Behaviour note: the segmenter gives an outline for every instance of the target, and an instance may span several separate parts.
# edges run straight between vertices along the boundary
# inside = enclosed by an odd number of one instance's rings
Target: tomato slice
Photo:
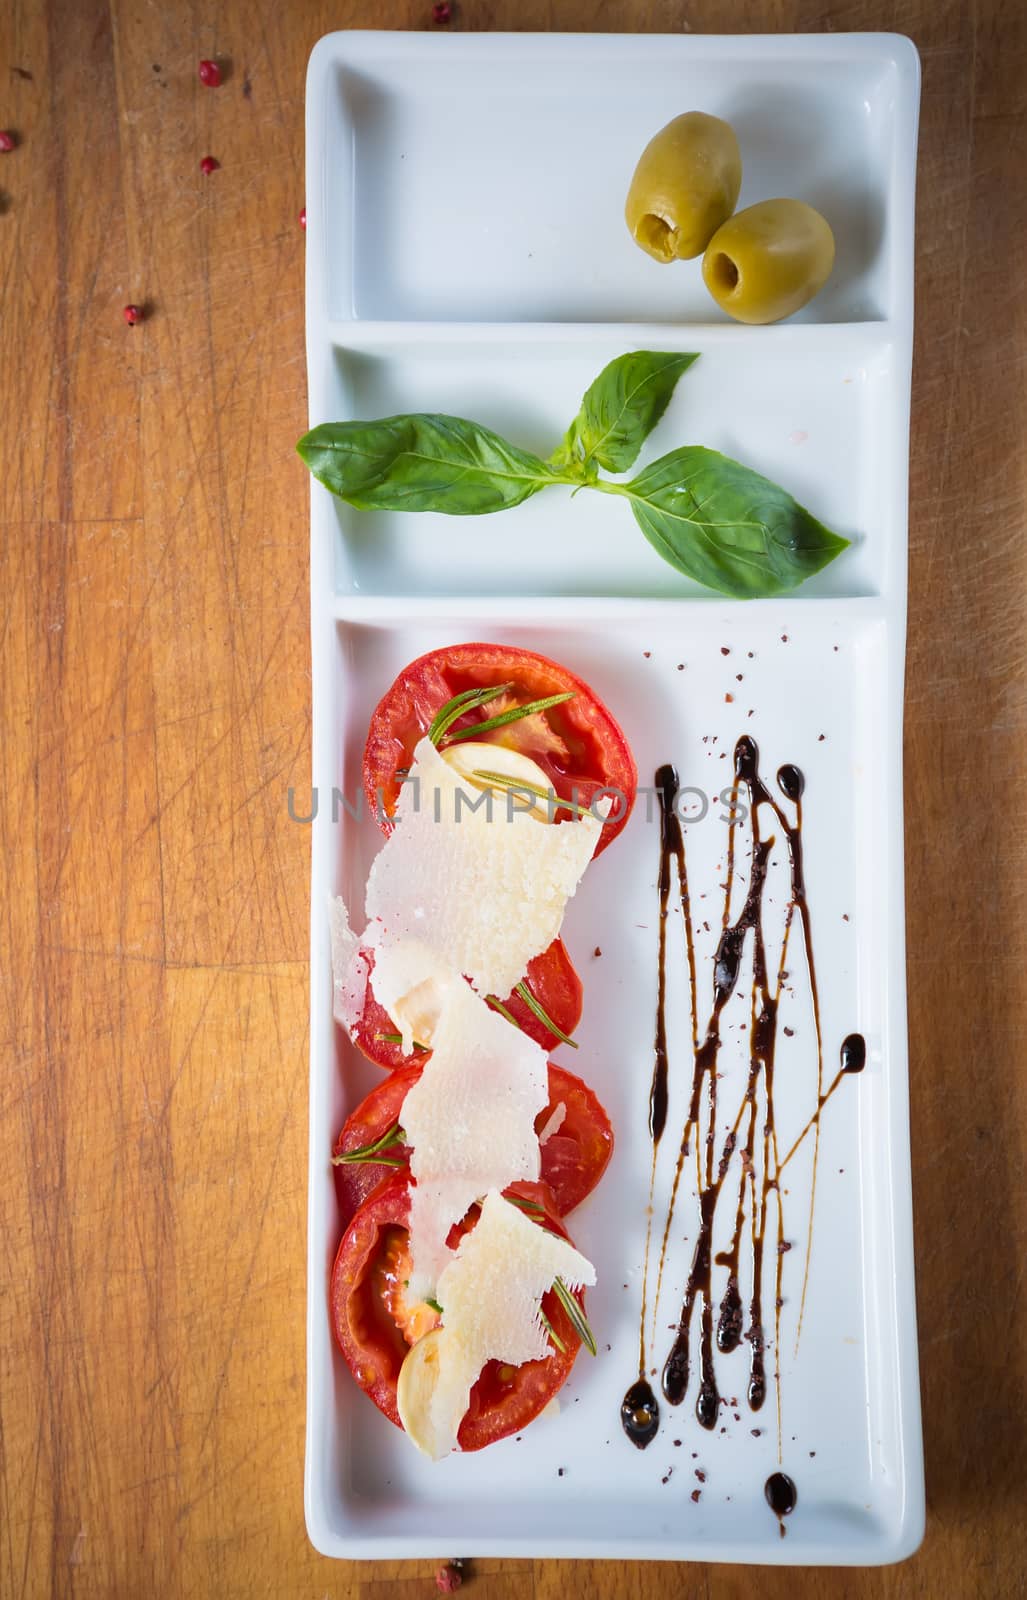
[[[571,1036],[582,1015],[583,990],[580,978],[562,941],[558,937],[546,950],[529,962],[524,982],[549,1019],[564,1035]],[[400,1043],[394,1037],[397,1027],[375,997],[368,980],[362,1014],[350,1031],[350,1035],[366,1058],[389,1071],[415,1064],[423,1065],[428,1053],[420,1050],[412,1057],[403,1053]],[[503,1003],[519,1027],[548,1053],[562,1042],[534,1013],[522,997],[514,991]],[[361,949],[356,958],[363,963],[369,980],[374,963],[373,951]]]
[[[599,1099],[581,1079],[550,1062],[548,1104],[535,1121],[536,1131],[541,1134],[559,1105],[565,1108],[558,1127],[541,1147],[541,1179],[551,1192],[553,1209],[557,1215],[566,1216],[596,1187],[612,1155],[614,1139],[610,1121]],[[421,1075],[420,1063],[395,1072],[369,1093],[348,1117],[336,1141],[333,1154],[353,1153],[379,1141],[399,1120],[406,1094]],[[345,1228],[368,1197],[383,1181],[409,1166],[409,1148],[398,1142],[363,1160],[333,1167],[342,1224]]]
[[[373,712],[364,753],[363,770],[367,802],[385,832],[389,832],[400,788],[399,771],[410,766],[415,745],[426,734],[438,710],[466,690],[510,683],[501,698],[466,712],[447,730],[449,738],[510,708],[570,691],[573,699],[480,735],[486,742],[502,744],[532,758],[544,771],[557,794],[586,807],[600,790],[612,790],[614,805],[594,854],[600,854],[625,825],[636,795],[637,771],[628,743],[609,711],[583,680],[544,656],[518,648],[487,643],[467,643],[433,651],[415,660],[399,675]]]
[[[333,1327],[339,1347],[358,1385],[391,1421],[401,1427],[395,1394],[400,1368],[410,1345],[396,1316],[396,1280],[404,1246],[409,1213],[409,1186],[406,1174],[398,1174],[376,1188],[357,1211],[343,1237],[331,1275],[330,1304]],[[514,1367],[489,1361],[472,1390],[469,1408],[457,1435],[461,1451],[474,1451],[522,1429],[544,1409],[568,1377],[581,1342],[559,1299],[551,1292],[543,1298],[543,1309],[564,1349],[551,1348],[548,1358]],[[517,1183],[505,1191],[542,1207],[537,1223],[566,1238],[545,1185]],[[464,1223],[451,1234],[451,1243],[478,1220],[475,1208]],[[417,1324],[403,1316],[410,1328]]]

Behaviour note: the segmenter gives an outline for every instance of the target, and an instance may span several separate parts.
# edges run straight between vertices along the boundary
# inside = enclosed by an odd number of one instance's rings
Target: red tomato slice
[[[583,993],[581,981],[562,941],[558,938],[543,952],[529,963],[525,977],[528,988],[552,1022],[566,1035],[571,1036],[581,1017]],[[363,1054],[377,1065],[389,1071],[415,1064],[423,1065],[429,1052],[416,1052],[413,1058],[404,1054],[400,1044],[388,1036],[396,1033],[395,1024],[375,998],[368,981],[362,1014],[351,1030],[351,1036]],[[560,1044],[560,1039],[538,1019],[523,999],[514,992],[503,1003],[521,1029],[548,1053]],[[369,979],[374,963],[373,952],[364,949],[357,956],[364,963]]]
[[[451,699],[469,689],[512,683],[502,698],[467,712],[452,725],[448,734],[469,729],[504,710],[572,690],[574,699],[481,735],[485,741],[505,745],[530,757],[543,769],[557,794],[586,807],[601,789],[613,791],[613,812],[602,832],[595,854],[599,854],[625,826],[637,789],[637,768],[625,737],[605,706],[583,680],[548,658],[522,649],[486,643],[467,643],[431,652],[415,660],[400,674],[373,712],[364,753],[363,774],[368,805],[387,833],[400,789],[397,772],[410,765],[415,744],[425,735],[436,713]]]
[[[536,1131],[541,1133],[558,1105],[564,1105],[564,1116],[557,1129],[541,1148],[541,1179],[551,1192],[554,1212],[566,1217],[597,1185],[610,1159],[614,1142],[612,1127],[601,1102],[581,1079],[550,1062],[549,1069],[549,1102],[536,1120]],[[422,1069],[420,1063],[397,1071],[370,1092],[346,1120],[333,1149],[335,1155],[356,1151],[375,1143],[400,1120],[401,1108],[407,1092],[419,1078]],[[381,1151],[380,1157],[333,1167],[342,1224],[345,1228],[369,1195],[401,1167],[405,1173],[410,1156],[407,1145],[394,1144]]]
[[[390,1309],[403,1256],[409,1212],[409,1188],[406,1174],[399,1174],[373,1191],[355,1215],[341,1242],[330,1280],[330,1308],[336,1340],[358,1385],[390,1420],[400,1427],[395,1390],[401,1366],[410,1345]],[[462,1451],[474,1451],[520,1430],[545,1408],[567,1379],[581,1342],[557,1297],[551,1293],[543,1297],[543,1309],[565,1351],[552,1347],[548,1358],[513,1367],[493,1361],[487,1364],[472,1390],[469,1409],[459,1429],[458,1442]],[[538,1224],[568,1238],[552,1209],[551,1197],[544,1185],[517,1183],[506,1191],[543,1207]],[[464,1228],[473,1227],[478,1215],[472,1210],[467,1221],[451,1234],[453,1244]]]

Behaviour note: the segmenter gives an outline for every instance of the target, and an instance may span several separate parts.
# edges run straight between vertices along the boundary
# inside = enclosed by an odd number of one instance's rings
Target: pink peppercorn
[[[0,152],[5,153],[9,153],[15,149],[16,145],[16,138],[10,131],[4,130],[0,130]]]
[[[305,231],[307,226],[307,219],[306,208],[304,207],[299,214],[298,219],[300,227]]]
[[[200,163],[200,170],[205,175],[209,175],[220,168],[220,162],[212,156],[208,155],[203,158]]]
[[[124,307],[123,314],[125,322],[130,326],[135,326],[143,320],[143,309],[139,306],[134,304],[130,304]]]
[[[449,23],[451,19],[452,11],[449,0],[437,0],[432,9],[432,19],[435,24],[440,25],[444,25]]]
[[[453,1566],[448,1564],[438,1569],[435,1575],[435,1582],[439,1591],[445,1594],[455,1593],[462,1585],[462,1574]]]
[[[216,61],[208,59],[202,59],[199,64],[199,77],[202,85],[213,88],[220,86],[222,82],[222,69]]]

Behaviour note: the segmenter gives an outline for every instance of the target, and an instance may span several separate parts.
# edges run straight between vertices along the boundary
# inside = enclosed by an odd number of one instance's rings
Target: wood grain
[[[265,1596],[389,1600],[433,1593],[430,1564],[331,1565],[307,1547],[302,1521],[307,835],[286,820],[285,789],[309,774],[306,482],[289,446],[304,424],[302,94],[308,49],[330,26],[430,27],[429,0],[142,5],[122,0],[0,0],[0,122],[21,140],[0,162],[0,595],[2,611],[0,846],[6,879],[0,921],[0,1596]],[[1020,909],[1027,836],[1017,797],[1027,777],[1024,304],[1025,10],[1016,0],[856,0],[825,7],[798,0],[627,0],[619,9],[564,0],[464,0],[453,27],[689,31],[894,28],[914,36],[924,62],[913,437],[906,800],[914,1164],[929,1520],[922,1552],[896,1570],[798,1573],[692,1566],[478,1562],[470,1592],[496,1600],[654,1600],[686,1594],[729,1600],[758,1591],[769,1600],[1011,1596],[1025,1592],[1024,1319],[1018,1314],[1027,1231],[1024,1160],[1027,933]],[[198,86],[197,59],[218,53],[231,67],[217,94]],[[150,310],[134,331],[120,317],[130,299]],[[204,179],[197,163],[211,152],[223,169]]]

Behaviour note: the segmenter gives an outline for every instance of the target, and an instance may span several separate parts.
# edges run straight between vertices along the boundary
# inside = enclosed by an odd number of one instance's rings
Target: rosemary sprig
[[[561,798],[553,788],[545,789],[539,785],[492,771],[475,769],[470,776],[491,785],[530,794],[547,802],[554,811],[567,810],[581,817],[594,815],[589,808]]]
[[[553,1344],[561,1354],[566,1354],[566,1345],[555,1332],[550,1321],[542,1309],[540,1305],[538,1314],[541,1322],[547,1333],[549,1338]]]
[[[576,1298],[571,1293],[561,1278],[554,1279],[553,1289],[583,1345],[594,1358],[597,1354],[597,1343],[583,1311]]]
[[[397,1121],[375,1141],[352,1150],[333,1155],[330,1163],[335,1166],[373,1162],[399,1168],[406,1164],[403,1160],[381,1155],[382,1152],[394,1146],[405,1144],[405,1136]]]
[[[563,1031],[554,1023],[540,1003],[532,993],[525,982],[521,980],[515,987],[515,992],[523,1001],[546,1029],[562,1042],[574,1048],[579,1048],[577,1041]]]
[[[437,711],[428,729],[428,738],[437,746],[453,723],[466,712],[485,704],[513,687],[513,682],[467,690],[448,701]]]
[[[530,1214],[545,1216],[544,1207],[532,1200],[522,1197],[507,1194],[505,1197],[509,1203]]]
[[[377,1032],[374,1039],[399,1045],[402,1043],[402,1035],[397,1032]],[[416,1051],[429,1051],[431,1047],[414,1039],[412,1048]]]
[[[575,697],[575,691],[568,691],[514,707],[472,726],[455,732],[449,735],[449,743],[477,738],[482,734],[510,724],[531,715],[543,712],[570,699]]]
[[[505,1005],[495,995],[490,995],[486,997],[488,1004],[508,1021],[512,1025],[519,1028],[520,1026],[517,1020]]]

